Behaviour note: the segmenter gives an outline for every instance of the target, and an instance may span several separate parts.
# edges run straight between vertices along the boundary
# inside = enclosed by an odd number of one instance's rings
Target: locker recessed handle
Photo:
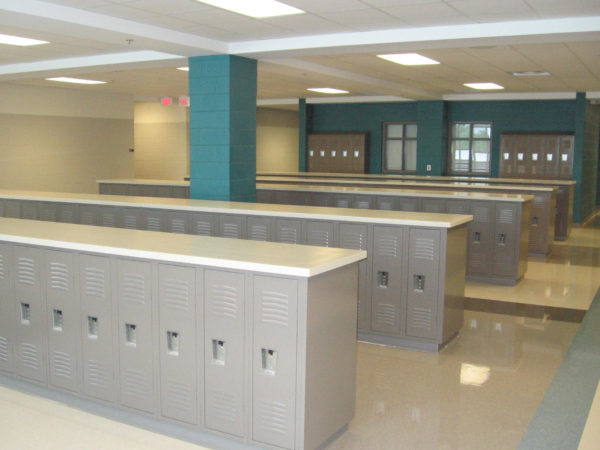
[[[136,346],[137,344],[137,326],[134,324],[130,324],[126,323],[125,325],[126,331],[126,343],[131,346]]]
[[[481,232],[476,231],[476,232],[473,233],[473,242],[478,244],[481,243]]]
[[[174,356],[178,356],[179,354],[180,335],[179,332],[171,331],[167,331],[167,350],[168,354]]]
[[[506,235],[503,233],[499,233],[498,236],[498,244],[503,245],[507,244],[506,243]]]
[[[212,363],[218,365],[225,365],[226,359],[226,343],[224,340],[214,339],[212,341],[212,351],[213,355],[212,359]]]
[[[537,216],[533,216],[531,219],[531,224],[535,226],[537,226],[539,221],[538,222],[538,218]]]
[[[273,376],[276,375],[277,365],[277,351],[270,349],[261,348],[261,352],[262,366],[262,370],[264,374]]]
[[[20,305],[21,319],[21,323],[25,325],[29,325],[31,316],[30,305],[27,303],[23,303],[23,301]]]
[[[53,311],[53,330],[56,331],[62,332],[63,328],[63,313],[61,310],[55,309]]]
[[[98,337],[98,317],[89,316],[87,317],[88,331],[88,338],[97,339]]]
[[[348,156],[348,152],[347,150],[343,150],[342,153],[342,155],[344,158]]]
[[[424,291],[425,281],[425,275],[421,275],[415,274],[413,277],[413,289],[416,291]]]
[[[378,285],[380,287],[382,287],[387,288],[389,281],[389,272],[385,271],[378,271],[377,275]]]

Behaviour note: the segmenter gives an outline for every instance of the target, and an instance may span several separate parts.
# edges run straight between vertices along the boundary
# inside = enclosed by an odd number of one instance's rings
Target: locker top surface
[[[0,242],[49,247],[55,249],[70,250],[125,257],[140,258],[165,262],[189,264],[203,266],[300,277],[311,277],[366,259],[366,251],[268,242],[166,233],[124,229],[18,219],[0,218]]]
[[[143,185],[147,185],[185,187],[191,186],[189,181],[180,180],[160,179],[143,179],[125,178],[123,179],[116,179],[96,180],[96,183],[109,184],[122,184]]]
[[[177,211],[202,212],[256,216],[316,220],[334,220],[340,222],[375,223],[380,224],[452,228],[472,221],[472,216],[468,215],[409,212],[305,206],[220,201],[174,198],[127,196],[55,192],[7,190],[0,190],[0,199],[83,204],[90,205],[146,208]]]

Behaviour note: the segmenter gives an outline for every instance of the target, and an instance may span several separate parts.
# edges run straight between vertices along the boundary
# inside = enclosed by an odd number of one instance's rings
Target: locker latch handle
[[[425,275],[419,275],[415,274],[413,278],[413,282],[414,290],[419,291],[424,291],[425,279]]]
[[[503,233],[499,233],[498,236],[498,244],[503,245],[507,244],[506,243],[506,235]]]
[[[276,374],[277,364],[277,351],[270,349],[261,348],[262,369],[264,374],[270,375],[274,376]]]
[[[63,328],[63,313],[61,310],[55,309],[53,311],[53,330],[56,331],[62,332]]]
[[[378,271],[377,276],[378,283],[379,287],[384,287],[385,289],[388,285],[389,279],[389,272],[385,271]]]
[[[137,344],[137,329],[136,331],[137,326],[134,324],[130,324],[126,323],[125,325],[126,331],[126,343],[131,346],[136,346]]]
[[[30,306],[28,303],[22,303],[20,304],[21,316],[21,323],[25,325],[29,325],[30,323],[30,319],[31,315]]]
[[[476,231],[476,232],[473,233],[473,242],[478,244],[481,243],[481,232]]]
[[[224,340],[214,339],[212,341],[212,353],[213,355],[212,359],[212,363],[218,365],[225,365],[226,359],[226,343]]]
[[[87,320],[88,326],[88,338],[97,339],[98,337],[98,317],[88,316]]]
[[[537,216],[533,216],[531,219],[531,224],[535,226],[539,225],[538,224],[538,218]]]
[[[179,332],[171,331],[167,331],[167,350],[168,354],[174,356],[178,356],[179,354],[180,335]]]

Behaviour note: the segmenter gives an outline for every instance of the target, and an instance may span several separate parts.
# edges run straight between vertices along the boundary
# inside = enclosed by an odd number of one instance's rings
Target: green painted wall
[[[447,135],[448,134],[447,117],[448,108],[447,102],[441,101],[421,101],[417,103],[417,123],[418,127],[417,144],[417,174],[436,175],[442,175],[446,173],[447,161],[447,150],[448,146]],[[431,165],[431,170],[427,172],[427,165]]]

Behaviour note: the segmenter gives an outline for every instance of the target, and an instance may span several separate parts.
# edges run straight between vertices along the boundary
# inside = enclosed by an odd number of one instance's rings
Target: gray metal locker
[[[267,217],[258,217],[250,216],[246,218],[246,233],[247,239],[251,240],[262,241],[272,241],[272,224],[271,226],[272,219]]]
[[[190,214],[183,212],[177,212],[171,211],[167,213],[167,225],[166,230],[167,232],[184,234],[189,233],[189,220]]]
[[[78,223],[78,219],[79,215],[78,212],[79,206],[76,204],[66,203],[62,203],[57,205],[58,209],[58,221],[64,223]]]
[[[445,201],[446,205],[445,212],[452,214],[467,214],[468,209],[467,200],[455,200],[449,199]]]
[[[206,428],[241,437],[245,435],[245,389],[246,383],[244,354],[245,350],[245,277],[243,273],[211,269],[204,271],[204,418]]]
[[[78,277],[77,264],[77,256],[73,253],[59,251],[45,250],[46,292],[46,314],[48,329],[49,385],[75,392],[80,392],[80,345],[81,341],[79,303],[78,289],[76,282]]]
[[[330,247],[334,246],[334,222],[316,221],[307,220],[306,222],[306,236],[305,241],[306,245],[312,245],[326,247]]]
[[[7,200],[5,201],[4,210],[4,217],[11,218],[20,218],[21,216],[21,208],[20,201],[16,200]]]
[[[15,302],[12,293],[12,277],[11,275],[13,262],[12,255],[12,245],[0,244],[0,371],[11,373],[15,372],[15,359],[13,349],[15,342],[15,320],[16,316],[15,309]]]
[[[98,214],[99,219],[97,224],[101,226],[112,227],[116,227],[121,225],[118,221],[118,208],[114,207],[106,206],[100,206]]]
[[[81,205],[79,213],[79,223],[87,225],[96,225],[100,224],[99,217],[99,207],[97,206],[85,205]]]
[[[128,229],[142,229],[140,217],[142,210],[135,208],[122,208],[122,227]]]
[[[423,212],[438,213],[444,213],[446,209],[445,204],[445,199],[421,198],[421,206],[420,210]]]
[[[160,264],[158,268],[158,279],[160,378],[161,412],[162,416],[191,424],[198,424],[197,378],[198,370],[197,364],[196,305],[195,268]]]
[[[1,199],[0,200],[0,217],[5,217],[5,201]]]
[[[373,209],[373,205],[374,197],[371,195],[355,195],[352,202],[352,208],[365,209]]]
[[[489,274],[492,257],[493,248],[494,226],[494,218],[495,210],[493,202],[479,201],[471,201],[469,213],[473,216],[473,221],[469,223],[467,243],[468,241],[467,273],[478,274]]]
[[[118,321],[119,343],[119,363],[120,403],[125,406],[147,412],[153,412],[155,408],[154,394],[155,389],[153,358],[152,319],[152,288],[151,263],[120,259],[117,262]]]
[[[142,229],[153,231],[166,231],[166,213],[164,210],[146,209],[144,208],[141,214],[142,219],[143,223]]]
[[[245,228],[245,217],[241,216],[233,215],[223,214],[219,216],[219,232],[218,236],[222,237],[240,239],[245,238],[244,230]]]
[[[495,213],[496,217],[493,250],[492,270],[493,274],[501,276],[512,276],[516,270],[517,264],[517,253],[519,249],[519,230],[520,218],[517,204],[506,204],[497,204]]]
[[[324,193],[310,193],[309,196],[310,200],[307,204],[314,206],[321,206],[325,207],[330,206],[330,201],[331,197],[330,194]]]
[[[21,203],[20,210],[22,219],[36,220],[38,217],[38,213],[37,202],[33,201],[26,201]]]
[[[252,368],[252,439],[257,442],[287,448],[293,448],[295,439],[296,405],[296,379],[298,299],[298,280],[255,275],[253,279],[253,293]]]
[[[191,234],[206,236],[217,236],[216,215],[209,213],[194,213],[192,216]]]
[[[396,202],[394,197],[390,196],[377,196],[376,199],[376,209],[383,210],[396,210],[397,208]]]
[[[419,211],[419,198],[403,197],[399,197],[397,201],[399,211],[406,211],[415,212]]]
[[[40,202],[38,205],[38,219],[44,221],[56,222],[58,218],[58,214],[57,207],[56,203],[48,202]]]
[[[14,270],[15,304],[17,315],[16,330],[15,334],[17,347],[17,372],[20,376],[43,383],[47,382],[47,365],[46,326],[45,305],[43,301],[43,251],[37,248],[21,246],[14,246]]]
[[[293,244],[298,244],[302,243],[301,236],[302,224],[301,220],[295,219],[287,219],[275,218],[275,241],[278,242]]]
[[[82,341],[83,392],[88,396],[110,402],[115,402],[116,396],[114,355],[114,326],[112,312],[112,285],[110,257],[96,256],[82,254],[79,258],[80,284],[80,318]]]
[[[351,194],[334,194],[333,205],[331,206],[338,207],[347,208],[351,208],[352,206],[353,199]]]
[[[371,330],[377,332],[396,335],[401,335],[403,332],[401,319],[405,308],[404,301],[405,297],[404,244],[405,227],[374,226],[373,235],[373,241],[371,279],[371,307],[370,316]]]
[[[408,281],[407,292],[406,335],[418,338],[435,339],[438,333],[438,303],[439,275],[439,262],[441,258],[440,231],[431,229],[411,229],[409,233]]]
[[[535,195],[531,203],[531,219],[529,239],[529,253],[546,255],[545,254],[550,250],[551,242],[547,242],[552,239],[545,230],[547,231],[550,224],[550,218],[547,216],[550,209],[550,199],[548,195],[540,194],[542,195]],[[554,222],[554,217],[552,219]]]
[[[349,249],[366,250],[370,249],[368,227],[366,224],[359,224],[339,223],[338,240],[336,247]],[[368,299],[368,288],[369,284],[368,273],[368,265],[367,260],[359,261],[358,294],[357,317],[357,327],[359,331],[367,330],[369,322]]]

